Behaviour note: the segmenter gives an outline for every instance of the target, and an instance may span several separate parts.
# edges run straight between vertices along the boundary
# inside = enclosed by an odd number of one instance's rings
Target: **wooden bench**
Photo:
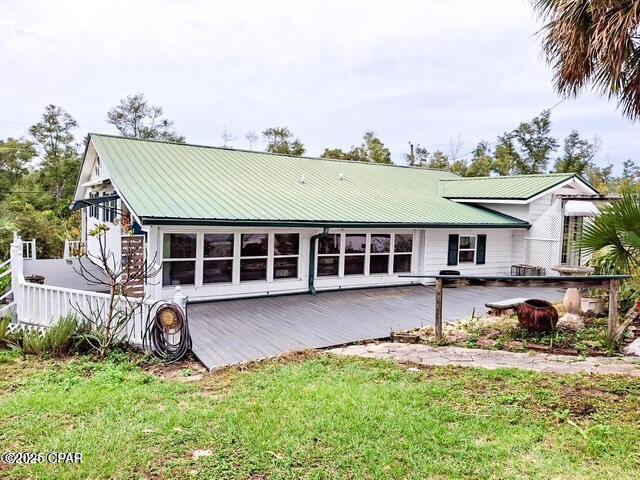
[[[528,299],[526,298],[513,298],[505,300],[496,302],[485,303],[485,306],[490,309],[490,314],[494,316],[498,316],[509,315],[513,314],[522,303]]]

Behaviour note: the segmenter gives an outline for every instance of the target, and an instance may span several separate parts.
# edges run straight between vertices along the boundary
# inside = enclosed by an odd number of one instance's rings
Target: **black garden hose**
[[[185,357],[191,350],[192,342],[189,330],[187,312],[175,303],[161,300],[154,303],[149,310],[146,322],[146,329],[143,341],[143,349],[154,357],[166,363],[174,363]]]

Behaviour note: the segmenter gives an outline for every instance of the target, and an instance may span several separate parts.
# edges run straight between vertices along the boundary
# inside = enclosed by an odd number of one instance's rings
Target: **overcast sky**
[[[448,152],[451,138],[462,138],[462,155],[483,139],[490,140],[560,101],[552,89],[551,74],[540,54],[540,39],[534,35],[539,26],[527,0],[333,1],[118,1],[52,1],[0,0],[0,138],[23,135],[49,102],[63,107],[79,121],[78,138],[87,132],[115,132],[105,121],[106,112],[127,94],[143,92],[152,103],[163,106],[176,128],[189,142],[220,145],[223,126],[239,138],[231,145],[246,148],[245,132],[277,125],[288,126],[306,145],[308,154],[319,155],[325,147],[348,147],[359,142],[364,130],[374,129],[391,150],[395,161],[400,163],[410,141]],[[589,139],[598,134],[603,143],[597,162],[621,164],[628,157],[640,162],[640,126],[623,118],[614,104],[587,92],[577,99],[567,100],[553,110],[554,134],[564,138],[573,128]]]

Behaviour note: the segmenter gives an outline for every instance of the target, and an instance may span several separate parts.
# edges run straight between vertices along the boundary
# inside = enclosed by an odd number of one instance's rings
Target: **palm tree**
[[[640,0],[532,0],[534,8],[546,23],[542,30],[544,52],[555,73],[554,78],[556,89],[564,96],[575,96],[589,84],[609,99],[616,98],[625,115],[634,121],[640,118]]]
[[[592,254],[592,264],[598,274],[632,274],[638,272],[640,265],[640,200],[637,196],[627,192],[619,201],[615,201],[601,209],[600,213],[592,223],[585,224],[579,243],[579,248]]]

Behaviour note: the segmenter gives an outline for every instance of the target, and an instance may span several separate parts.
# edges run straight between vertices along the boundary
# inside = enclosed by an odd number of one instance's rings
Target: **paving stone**
[[[583,373],[624,374],[636,376],[640,376],[640,362],[637,357],[618,357],[614,358],[598,357],[592,357],[585,359],[564,355],[559,355],[544,353],[522,353],[465,348],[448,346],[440,347],[418,344],[405,344],[388,342],[373,344],[367,346],[357,345],[333,349],[328,351],[337,354],[394,360],[432,366],[451,365],[479,367],[488,369],[505,368],[515,368],[532,371],[564,374]]]

